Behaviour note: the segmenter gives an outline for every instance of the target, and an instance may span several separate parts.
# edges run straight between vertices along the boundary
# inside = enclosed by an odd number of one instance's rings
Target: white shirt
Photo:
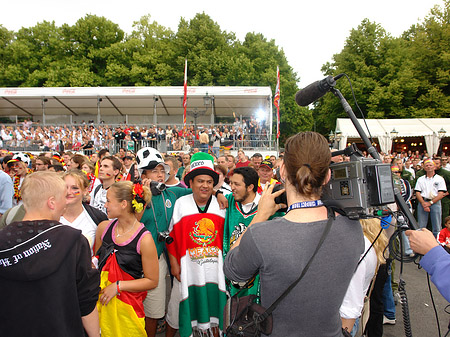
[[[107,211],[105,207],[107,191],[107,189],[104,189],[102,185],[97,192],[96,194],[95,192],[97,188],[96,187],[92,190],[91,195],[90,206],[91,206],[100,210],[106,214],[107,214]]]
[[[61,215],[60,223],[67,225],[76,229],[81,230],[82,234],[86,237],[89,243],[91,250],[91,255],[93,255],[93,246],[95,242],[95,237],[97,226],[84,208],[83,207],[83,212],[71,223]]]
[[[426,175],[419,177],[415,186],[414,190],[420,192],[422,198],[431,199],[437,196],[439,191],[445,192],[447,191],[445,181],[443,177],[437,174],[433,174],[435,175],[429,179]]]
[[[347,319],[355,319],[360,317],[364,302],[364,298],[368,290],[376,269],[377,263],[377,257],[373,246],[361,262],[353,275],[342,304],[340,308],[340,317]],[[364,253],[360,256],[362,257],[372,244],[364,235],[365,247]]]
[[[257,206],[261,197],[261,195],[257,193],[253,201],[249,203],[245,204],[241,204],[241,205],[243,212],[248,213],[256,206]]]
[[[232,193],[231,188],[226,182],[223,182],[222,186],[218,189],[221,191],[222,191],[225,196]]]

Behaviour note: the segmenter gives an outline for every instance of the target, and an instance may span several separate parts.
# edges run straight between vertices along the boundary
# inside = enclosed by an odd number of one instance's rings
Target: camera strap
[[[313,254],[304,268],[301,274],[298,279],[293,282],[279,297],[278,299],[274,301],[272,305],[263,313],[258,317],[258,321],[261,322],[265,320],[275,309],[278,305],[289,293],[299,282],[304,276],[309,268],[314,258],[318,252],[330,231],[332,223],[335,218],[335,214],[331,207],[327,207],[328,215],[328,219],[327,224],[322,235],[318,244]]]
[[[157,222],[156,217],[155,211],[154,209],[153,200],[151,200],[150,203],[152,209],[153,219],[154,217],[155,226],[158,234],[159,233],[160,233]],[[161,191],[161,195],[163,200],[163,207],[165,212],[166,222],[168,227],[166,228],[169,228],[169,223],[167,214],[166,203],[164,196],[164,195]]]

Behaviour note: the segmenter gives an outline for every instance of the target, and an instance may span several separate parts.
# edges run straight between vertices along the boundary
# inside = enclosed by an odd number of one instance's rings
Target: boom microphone
[[[298,91],[296,94],[295,100],[299,106],[307,106],[323,96],[333,87],[335,86],[337,80],[345,74],[340,74],[335,77],[329,76],[320,81],[317,81],[309,85],[303,89]]]

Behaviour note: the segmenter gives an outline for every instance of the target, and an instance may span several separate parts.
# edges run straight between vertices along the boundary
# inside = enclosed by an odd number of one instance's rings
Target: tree
[[[151,20],[151,15],[146,15],[134,24],[132,33],[127,37],[119,26],[103,17],[88,15],[80,19],[72,26],[65,24],[57,28],[54,23],[42,22],[31,28],[23,28],[16,33],[10,32],[0,26],[1,61],[0,80],[3,86],[163,86],[176,86],[183,85],[184,60],[188,59],[189,85],[194,86],[271,86],[274,93],[276,82],[276,69],[279,64],[281,76],[281,122],[284,138],[301,130],[309,130],[313,125],[312,111],[297,106],[294,99],[298,80],[297,75],[288,64],[284,53],[273,40],[268,41],[261,33],[248,33],[242,42],[237,39],[234,33],[221,30],[220,26],[205,13],[200,13],[190,20],[180,19],[177,31],[173,32]]]
[[[71,27],[67,27],[66,32],[66,38],[70,40],[73,44],[73,56],[84,64],[90,63],[90,71],[91,73],[90,80],[93,84],[88,85],[104,86],[108,84],[105,76],[107,65],[107,60],[112,46],[123,41],[125,35],[118,25],[103,17],[99,17],[95,15],[86,15],[86,17],[80,19]]]
[[[333,61],[324,65],[322,70],[327,76],[345,72],[351,78],[355,95],[365,117],[374,118],[418,118],[449,117],[450,99],[450,52],[450,0],[445,0],[443,8],[434,7],[423,23],[413,25],[398,38],[391,37],[381,26],[366,19],[357,28],[352,30],[341,52],[333,56]],[[316,103],[314,110],[320,125],[320,132],[326,134],[335,127],[336,118],[347,117],[337,99],[332,95],[326,95]],[[337,86],[353,106],[352,95],[349,84],[341,80]],[[354,106],[354,111],[358,114]]]
[[[414,104],[415,109],[414,113],[414,117],[449,117],[450,101],[449,103],[450,86],[450,1],[446,0],[442,9],[437,6],[431,9],[430,13],[425,19],[423,23],[414,26],[402,36],[409,42],[409,50],[414,70],[414,77],[420,81],[417,94],[417,98]]]
[[[137,86],[154,85],[170,85],[174,71],[172,67],[173,52],[172,47],[173,32],[160,25],[156,22],[151,22],[151,15],[145,15],[133,25],[134,31],[122,42],[116,43],[109,48],[108,53],[107,71],[105,75],[108,80],[108,85],[118,86],[119,85]]]
[[[390,37],[381,26],[366,19],[358,26],[358,29],[352,29],[343,49],[340,53],[333,56],[333,63],[328,63],[322,67],[322,71],[327,75],[335,75],[339,73],[346,73],[352,81],[352,86],[359,105],[366,117],[370,108],[372,113],[377,113],[378,105],[370,100],[372,93],[377,91],[380,85],[380,79],[384,77],[393,70],[392,67],[385,67],[386,52],[388,51],[392,39]],[[326,95],[316,103],[314,110],[317,120],[319,126],[318,131],[324,134],[328,133],[330,129],[334,129],[336,118],[347,117],[338,99],[331,95]],[[340,80],[338,88],[351,104],[352,103],[348,98],[352,97],[352,92],[350,86],[345,80]]]
[[[234,53],[231,47],[235,41],[235,36],[231,33],[223,32],[218,24],[211,19],[207,14],[203,13],[197,15],[188,22],[182,17],[173,41],[174,47],[174,66],[183,70],[184,60],[188,58],[189,80],[189,85],[220,85],[221,79],[226,72],[228,63],[227,59],[232,58]],[[179,72],[176,85],[183,85],[183,73]]]

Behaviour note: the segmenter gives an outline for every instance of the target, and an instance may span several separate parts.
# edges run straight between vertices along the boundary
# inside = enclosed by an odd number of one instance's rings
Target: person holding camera
[[[286,142],[284,160],[280,168],[281,178],[285,181],[288,209],[284,217],[266,221],[279,207],[274,200],[277,194],[272,194],[274,185],[268,186],[264,191],[258,204],[258,212],[247,229],[235,242],[225,259],[224,270],[226,277],[233,281],[244,282],[250,279],[255,273],[259,272],[261,285],[261,305],[266,308],[272,305],[287,288],[297,280],[308,263],[309,267],[301,280],[281,301],[273,312],[273,328],[271,336],[343,336],[339,310],[360,256],[364,250],[364,241],[361,227],[358,220],[351,220],[335,213],[325,207],[320,199],[323,185],[330,179],[329,163],[331,158],[327,140],[321,135],[315,132],[303,132],[289,138]]]
[[[146,329],[148,336],[156,336],[158,320],[165,316],[166,296],[166,276],[168,272],[168,267],[164,252],[166,242],[171,243],[168,233],[169,224],[172,217],[174,203],[180,197],[193,192],[189,189],[177,187],[166,189],[165,183],[169,175],[170,167],[164,161],[160,152],[153,148],[149,147],[141,148],[137,153],[137,167],[142,180],[143,185],[150,187],[152,194],[152,199],[146,207],[140,220],[151,233],[156,246],[159,263],[159,280],[158,285],[155,289],[149,290],[144,302]]]

